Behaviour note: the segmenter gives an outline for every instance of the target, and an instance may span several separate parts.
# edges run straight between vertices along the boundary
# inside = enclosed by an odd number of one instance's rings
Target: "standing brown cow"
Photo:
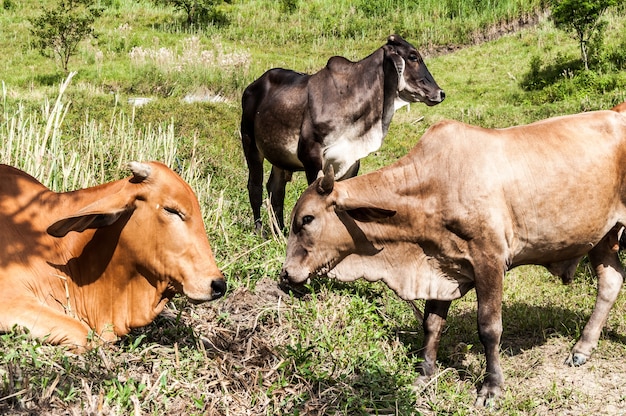
[[[582,255],[588,255],[598,277],[598,294],[594,310],[568,360],[571,365],[583,365],[597,345],[601,330],[622,285],[624,272],[618,257],[618,234],[626,222],[626,116],[614,111],[599,111],[549,119],[528,125],[501,129],[487,129],[452,121],[440,122],[429,129],[409,154],[392,165],[362,176],[335,183],[331,170],[305,190],[294,209],[282,279],[299,284],[316,275],[324,275],[348,282],[362,277],[370,281],[382,280],[404,300],[426,299],[424,318],[425,343],[421,370],[425,377],[433,375],[439,342],[451,302],[475,288],[478,302],[478,334],[485,349],[487,373],[476,404],[482,405],[500,395],[504,381],[499,355],[502,321],[503,278],[507,269],[526,264],[542,265],[569,282]]]

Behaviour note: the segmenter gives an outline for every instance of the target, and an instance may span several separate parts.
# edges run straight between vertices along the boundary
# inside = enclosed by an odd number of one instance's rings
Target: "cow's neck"
[[[471,271],[464,268],[465,263],[458,261],[458,267],[451,269],[451,265],[431,253],[430,247],[440,243],[428,240],[434,235],[431,228],[441,226],[441,212],[437,200],[431,198],[433,186],[428,173],[420,170],[420,164],[406,157],[391,166],[335,184],[340,193],[356,199],[364,206],[396,211],[395,215],[387,219],[370,222],[359,222],[358,225],[373,250],[367,247],[363,250],[358,249],[340,262],[328,275],[348,282],[362,277],[370,281],[382,280],[403,299],[437,299],[454,300],[465,294],[473,285]],[[414,275],[419,275],[421,279],[414,279]],[[455,279],[450,279],[448,275],[454,275]],[[362,243],[356,247],[364,247]]]
[[[57,279],[57,284],[63,287],[57,303],[61,303],[68,314],[74,314],[76,318],[84,322],[106,341],[111,341],[122,335],[127,334],[131,328],[143,326],[151,322],[163,309],[169,299],[163,297],[167,290],[166,284],[156,282],[152,285],[133,264],[128,264],[121,246],[102,241],[111,237],[98,232],[86,231],[73,237],[69,250],[76,255],[68,261],[67,265],[59,267],[59,275],[65,275],[66,279]],[[111,252],[103,251],[104,247],[115,247]],[[71,274],[75,280],[66,277]]]
[[[361,224],[368,237],[375,245],[379,242],[389,244],[395,242],[422,243],[421,237],[428,235],[427,227],[439,221],[440,212],[437,200],[433,200],[433,184],[428,173],[420,169],[420,163],[416,163],[405,156],[392,165],[364,175],[355,177],[346,182],[337,182],[336,186],[356,201],[351,202],[351,206],[360,205],[396,211],[395,215],[387,219]],[[410,227],[405,226],[410,223]]]
[[[351,102],[356,103],[353,107],[341,109],[341,111],[350,113],[345,117],[336,119],[334,129],[326,133],[323,154],[325,163],[334,165],[336,178],[341,179],[348,175],[356,162],[380,148],[389,128],[396,106],[398,82],[397,73],[393,64],[385,58],[382,48],[362,60],[349,66],[350,75],[343,77],[352,80],[358,80],[358,89],[354,84],[351,91],[359,91],[358,95],[351,96]],[[336,117],[336,113],[331,116]]]
[[[388,129],[391,122],[396,108],[398,93],[399,80],[395,66],[391,59],[385,59],[385,53],[383,48],[380,48],[373,53],[360,61],[353,66],[354,73],[352,77],[360,80],[358,84],[362,86],[361,94],[365,94],[366,96],[357,97],[361,103],[370,103],[378,108],[374,111],[368,110],[369,114],[375,117],[375,120],[368,120],[371,125],[376,125],[380,122],[382,126],[383,138],[387,133]],[[382,104],[382,108],[378,107]]]
[[[127,215],[110,226],[100,229],[81,232],[71,232],[61,239],[49,237],[52,245],[63,245],[63,248],[54,252],[66,253],[64,258],[51,259],[50,263],[57,268],[59,274],[49,277],[50,293],[45,300],[52,306],[63,309],[67,313],[86,323],[106,340],[112,340],[121,334],[126,334],[130,328],[146,325],[160,313],[168,299],[162,298],[167,291],[166,284],[158,283],[151,284],[141,273],[134,264],[130,264],[124,253],[124,229],[132,215]],[[57,199],[65,205],[56,212],[70,212],[93,203],[102,196],[116,192],[124,186],[124,181],[118,181],[96,187],[68,193]],[[69,200],[73,207],[67,207]]]

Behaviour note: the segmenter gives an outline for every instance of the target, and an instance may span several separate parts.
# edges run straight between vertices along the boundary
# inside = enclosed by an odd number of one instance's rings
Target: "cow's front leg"
[[[499,348],[502,332],[502,285],[504,273],[492,270],[483,273],[477,272],[476,291],[478,303],[478,316],[477,321],[479,338],[485,349],[486,367],[486,375],[476,401],[476,406],[492,405],[494,399],[501,395],[504,382],[504,378],[500,363]]]
[[[418,382],[424,382],[433,375],[436,367],[437,353],[442,333],[446,322],[447,316],[451,303],[451,301],[426,300],[423,319],[424,341],[424,347],[422,353],[423,360],[419,365],[418,370],[422,373]]]
[[[301,128],[301,135],[298,144],[297,154],[299,159],[303,164],[307,179],[309,185],[317,179],[318,174],[323,168],[323,153],[320,141],[315,140],[309,123],[304,122]]]
[[[566,361],[567,365],[576,366],[583,365],[597,346],[600,335],[612,307],[618,296],[624,280],[624,272],[617,253],[618,247],[617,228],[609,233],[589,254],[589,259],[595,270],[598,278],[598,291],[595,305],[592,314],[583,331],[581,337],[575,345],[570,356]]]
[[[276,232],[280,234],[283,230],[284,226],[284,204],[286,183],[290,181],[292,176],[292,172],[273,166],[267,184],[267,190],[270,197],[271,206],[273,210],[273,214],[276,220]]]

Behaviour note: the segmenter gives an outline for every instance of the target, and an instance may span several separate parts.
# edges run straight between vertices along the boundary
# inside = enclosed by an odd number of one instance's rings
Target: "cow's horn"
[[[151,168],[149,164],[132,161],[128,164],[128,168],[130,169],[133,174],[135,179],[139,180],[143,180],[150,176],[151,172]]]
[[[324,175],[322,179],[318,183],[318,187],[317,189],[319,194],[323,195],[331,193],[333,189],[334,185],[334,169],[332,164],[329,164],[325,169]]]

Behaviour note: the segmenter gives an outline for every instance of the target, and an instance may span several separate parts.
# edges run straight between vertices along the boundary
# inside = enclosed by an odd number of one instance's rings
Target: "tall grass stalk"
[[[0,126],[0,162],[14,166],[27,172],[51,189],[58,192],[93,186],[107,181],[114,180],[127,175],[125,167],[132,160],[144,161],[155,160],[161,161],[178,172],[181,177],[193,186],[203,181],[198,166],[200,162],[195,141],[189,160],[181,160],[177,155],[178,147],[173,121],[155,125],[150,124],[140,127],[135,126],[133,117],[118,112],[114,113],[109,123],[103,123],[86,116],[80,130],[80,139],[67,139],[63,133],[63,121],[72,103],[64,101],[64,94],[75,74],[71,73],[61,85],[57,97],[53,105],[46,99],[39,112],[27,113],[23,105],[18,105],[14,114],[9,114],[5,106],[4,117],[6,122]],[[207,183],[196,187],[203,193],[208,191]]]

